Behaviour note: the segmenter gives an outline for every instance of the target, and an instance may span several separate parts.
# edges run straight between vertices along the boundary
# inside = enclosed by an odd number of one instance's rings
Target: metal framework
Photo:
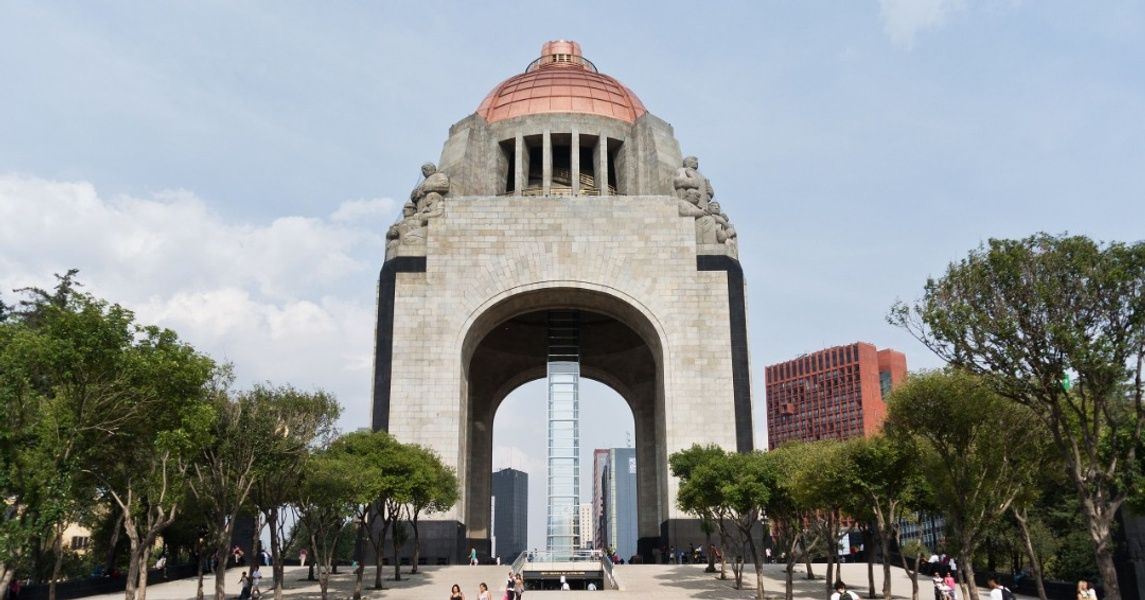
[[[579,368],[580,364],[579,317],[577,311],[550,311],[548,315],[548,346],[547,367],[548,389],[548,484],[547,551],[557,556],[572,556],[579,546]]]

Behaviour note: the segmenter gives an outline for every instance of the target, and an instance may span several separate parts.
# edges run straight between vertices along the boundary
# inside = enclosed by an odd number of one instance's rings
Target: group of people
[[[510,570],[507,577],[504,594],[502,600],[520,600],[523,596],[525,589],[524,582],[520,574],[515,574]],[[479,585],[477,600],[493,600],[492,595],[486,583],[482,581]],[[458,584],[453,584],[450,591],[449,600],[465,600],[465,596]]]
[[[242,572],[239,582],[240,590],[239,600],[257,600],[261,594],[260,586],[262,577],[260,570],[259,565],[255,564],[252,568],[249,577],[246,571]]]

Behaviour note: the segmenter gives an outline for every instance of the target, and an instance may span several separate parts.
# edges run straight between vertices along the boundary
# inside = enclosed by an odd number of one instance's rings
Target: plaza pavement
[[[715,575],[702,572],[705,565],[618,565],[614,571],[622,590],[608,591],[528,591],[525,597],[550,596],[557,594],[590,595],[601,600],[683,600],[688,599],[717,600],[754,598],[754,572],[748,564],[744,579],[746,590],[733,590],[731,580],[722,581]],[[496,600],[503,596],[501,588],[508,570],[506,566],[422,566],[418,574],[408,575],[403,567],[403,581],[392,582],[392,568],[385,570],[385,590],[371,590],[373,569],[366,569],[363,597],[373,600],[415,600],[447,598],[452,584],[459,583],[467,600],[477,600],[478,582],[487,582]],[[306,569],[301,567],[286,567],[284,600],[320,600],[318,583],[305,581]],[[822,576],[826,565],[817,564],[812,567],[818,579],[806,580],[803,566],[797,567],[794,581],[795,597],[804,600],[828,600]],[[196,581],[192,578],[149,586],[146,597],[150,600],[191,600],[195,599]],[[866,598],[866,564],[843,564],[842,569],[843,580],[862,598]],[[784,590],[783,565],[765,565],[765,589],[768,599],[782,599]],[[329,594],[330,600],[345,600],[352,595],[353,575],[349,569],[342,569],[339,574],[332,576]],[[895,599],[909,600],[911,595],[910,581],[902,569],[892,568],[892,584]],[[227,573],[228,598],[237,598],[240,569],[231,568]],[[934,593],[928,578],[920,576],[920,600],[931,600]],[[204,579],[204,595],[210,600],[213,592],[213,575]],[[94,596],[95,600],[122,600],[123,593]],[[875,565],[876,592],[881,593],[881,566]],[[988,600],[988,590],[980,590],[981,600]],[[274,595],[265,591],[262,600],[272,600]]]

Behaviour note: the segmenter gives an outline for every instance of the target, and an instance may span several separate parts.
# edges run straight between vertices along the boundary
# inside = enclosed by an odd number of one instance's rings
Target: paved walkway
[[[614,571],[622,589],[617,591],[529,591],[526,595],[532,598],[561,594],[586,595],[603,600],[680,600],[691,599],[714,600],[754,598],[754,571],[748,564],[744,579],[746,590],[733,590],[730,579],[722,582],[717,575],[703,573],[704,565],[619,565]],[[403,581],[392,582],[392,568],[385,570],[385,590],[371,590],[373,569],[366,569],[363,597],[373,600],[418,600],[447,598],[452,584],[459,583],[467,600],[477,600],[478,583],[487,582],[495,600],[500,600],[507,566],[422,566],[418,574],[410,575],[403,568]],[[306,568],[287,566],[284,600],[320,600],[318,583],[306,581]],[[794,583],[796,598],[803,600],[826,600],[828,596],[823,578],[826,565],[816,564],[813,569],[818,579],[807,580],[802,566],[797,567]],[[197,583],[193,578],[149,586],[147,594],[148,600],[194,600]],[[846,564],[841,567],[843,578],[861,597],[866,598],[867,573],[865,564]],[[765,589],[768,599],[783,599],[784,577],[781,565],[765,565]],[[345,600],[352,595],[354,576],[348,569],[332,577],[329,600]],[[895,567],[891,572],[895,599],[911,600],[911,584],[904,571]],[[237,598],[240,570],[232,569],[227,572],[227,598]],[[920,579],[920,600],[933,600],[933,592],[929,580],[923,575]],[[214,579],[210,576],[203,581],[206,600],[212,599]],[[881,594],[881,566],[875,565],[875,590]],[[122,593],[95,596],[95,600],[122,600]],[[273,594],[265,592],[262,600],[273,600]],[[269,584],[268,568],[263,582]],[[988,600],[988,594],[982,592],[981,599]]]

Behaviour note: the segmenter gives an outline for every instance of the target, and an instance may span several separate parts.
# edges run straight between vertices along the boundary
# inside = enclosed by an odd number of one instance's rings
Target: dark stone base
[[[478,548],[479,557],[487,557],[489,542],[484,540],[484,556],[478,540],[468,540],[465,536],[465,527],[458,521],[419,520],[418,526],[421,546],[419,561],[422,565],[463,564],[467,563],[470,545]],[[398,559],[403,564],[410,564],[414,549],[413,537],[411,528],[408,540],[399,552]],[[371,546],[367,543],[361,544],[363,560],[367,565],[373,564],[374,558]],[[386,564],[392,565],[394,560],[391,540],[388,536],[383,554]],[[411,526],[406,522],[406,528]]]

